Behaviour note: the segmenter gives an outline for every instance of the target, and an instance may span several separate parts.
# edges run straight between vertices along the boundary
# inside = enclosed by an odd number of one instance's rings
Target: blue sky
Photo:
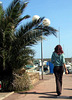
[[[72,57],[72,44],[71,46],[72,40],[72,0],[29,0],[29,3],[23,14],[25,15],[28,14],[31,16],[26,22],[27,22],[31,21],[33,16],[35,15],[39,15],[41,17],[45,17],[49,19],[50,19],[51,23],[50,26],[55,28],[55,29],[59,30],[60,27],[60,43],[64,51],[65,57],[65,58],[68,57]],[[57,32],[57,37],[58,35],[57,39],[55,36],[51,35],[46,38],[46,40],[43,40],[43,58],[50,58],[52,54],[53,50],[54,52],[54,47],[59,44],[59,32]],[[41,45],[39,41],[38,44],[32,47],[32,49],[34,49],[36,53],[35,56],[35,58],[41,58]],[[11,2],[13,0],[1,0],[0,1],[2,1],[3,5],[3,8],[6,9]]]

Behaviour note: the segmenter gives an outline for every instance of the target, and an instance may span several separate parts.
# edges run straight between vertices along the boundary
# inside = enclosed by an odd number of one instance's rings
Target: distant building
[[[71,63],[72,62],[72,58],[65,58],[66,63],[69,62]],[[43,61],[51,61],[51,58],[44,58]],[[37,59],[40,60],[42,59]]]

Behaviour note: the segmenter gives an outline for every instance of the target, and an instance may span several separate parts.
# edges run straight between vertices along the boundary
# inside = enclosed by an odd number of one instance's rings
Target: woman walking
[[[51,62],[53,63],[54,67],[54,71],[56,82],[56,91],[58,96],[62,95],[61,94],[62,88],[62,79],[64,68],[67,75],[68,73],[67,68],[66,68],[64,55],[61,45],[58,45],[56,46],[51,58]]]

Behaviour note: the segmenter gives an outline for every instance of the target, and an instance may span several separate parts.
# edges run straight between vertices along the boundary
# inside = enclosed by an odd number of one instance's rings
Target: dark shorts
[[[62,74],[64,70],[64,67],[62,66],[54,66],[54,70],[53,68],[54,72],[54,73],[58,73]]]

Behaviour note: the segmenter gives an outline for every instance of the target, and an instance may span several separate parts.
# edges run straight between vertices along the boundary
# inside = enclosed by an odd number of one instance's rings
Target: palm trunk
[[[3,70],[5,70],[5,33],[3,31]]]

